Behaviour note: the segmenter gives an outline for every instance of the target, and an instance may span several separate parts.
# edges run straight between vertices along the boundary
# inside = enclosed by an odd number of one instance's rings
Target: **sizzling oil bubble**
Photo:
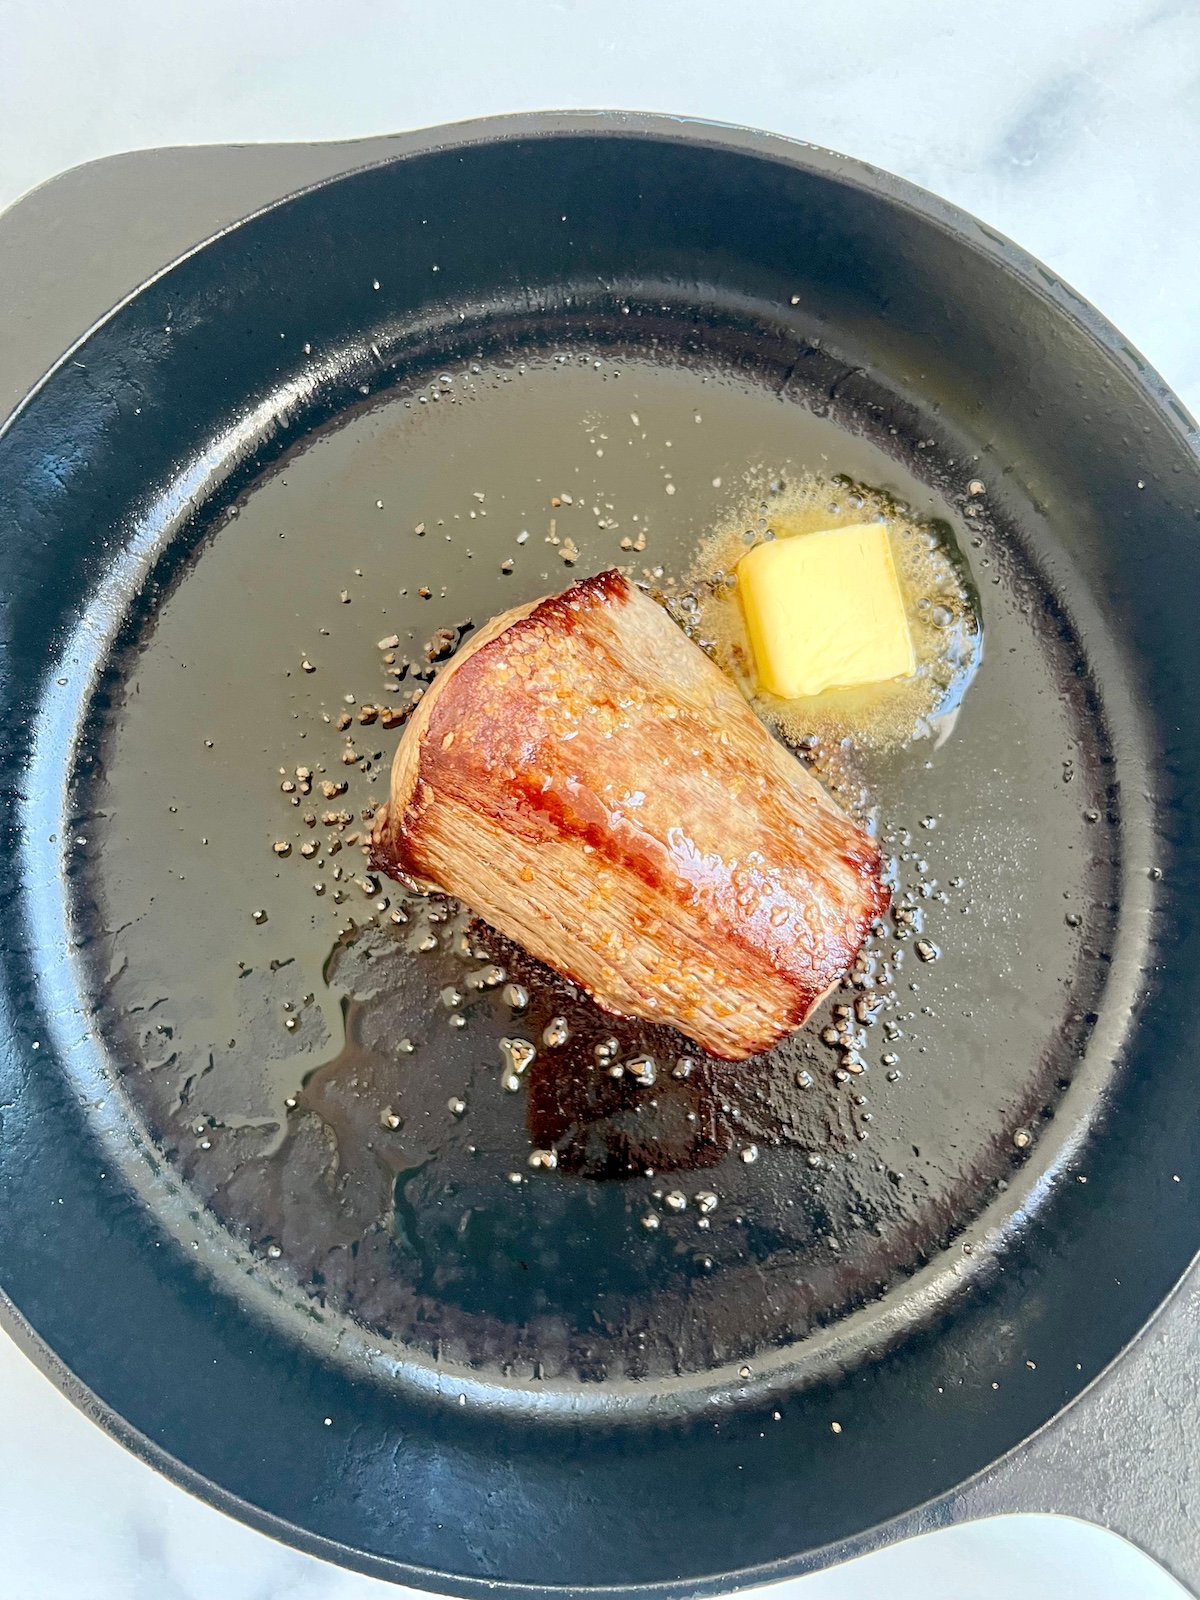
[[[542,1033],[543,1044],[548,1048],[558,1048],[564,1045],[570,1037],[570,1029],[566,1018],[557,1015],[547,1024]]]
[[[676,617],[740,685],[760,715],[795,745],[814,740],[830,745],[847,738],[858,746],[883,749],[948,730],[981,658],[982,640],[978,598],[965,561],[947,523],[917,518],[890,495],[837,477],[827,479],[804,473],[784,485],[766,474],[767,482],[703,541],[689,574],[687,592],[673,597]],[[752,655],[736,590],[735,566],[748,549],[766,540],[790,537],[867,520],[886,524],[918,662],[914,677],[849,689],[834,689],[812,698],[785,702],[756,684]]]
[[[505,1038],[500,1041],[500,1047],[508,1069],[518,1075],[525,1072],[536,1056],[536,1050],[529,1041],[519,1038]]]
[[[653,1057],[644,1055],[631,1058],[623,1064],[626,1072],[642,1087],[650,1087],[655,1083],[657,1075],[657,1065]]]

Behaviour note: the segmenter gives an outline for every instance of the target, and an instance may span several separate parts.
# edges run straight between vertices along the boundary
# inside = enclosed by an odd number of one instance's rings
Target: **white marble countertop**
[[[940,192],[1031,249],[1104,311],[1163,374],[1194,413],[1200,412],[1200,229],[1194,159],[1200,139],[1200,8],[1181,0],[972,0],[969,5],[920,0],[534,0],[461,0],[455,8],[375,0],[295,0],[285,9],[233,0],[119,0],[102,7],[76,0],[0,1],[0,208],[63,168],[119,151],[166,144],[358,137],[496,112],[552,107],[651,109],[759,125],[852,153]],[[0,1334],[0,1593],[35,1600],[379,1600],[402,1592],[289,1551],[188,1497],[102,1435]],[[1057,1600],[1148,1600],[1182,1591],[1115,1537],[1060,1519],[1021,1517],[954,1529],[783,1587],[798,1600],[853,1600],[883,1592],[897,1600],[1020,1600],[1053,1593]]]

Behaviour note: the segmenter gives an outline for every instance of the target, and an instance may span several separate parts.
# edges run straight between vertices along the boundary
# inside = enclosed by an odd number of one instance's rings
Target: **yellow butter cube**
[[[876,683],[913,674],[916,664],[912,639],[885,525],[861,524],[776,539],[753,548],[737,564],[737,582],[760,686],[785,700],[813,696],[827,689]]]

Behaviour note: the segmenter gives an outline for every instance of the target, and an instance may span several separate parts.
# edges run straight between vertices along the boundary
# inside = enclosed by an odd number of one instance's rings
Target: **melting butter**
[[[845,741],[862,748],[887,749],[947,729],[982,658],[982,634],[977,593],[948,523],[918,518],[885,493],[844,480],[806,474],[770,499],[755,493],[702,542],[687,580],[696,608],[684,619],[694,636],[740,687],[762,717],[793,745],[813,740],[824,745]],[[901,636],[889,627],[886,653],[869,642],[861,657],[863,676],[853,683],[837,683],[842,673],[836,648],[830,654],[816,647],[861,620],[861,611],[849,606],[837,585],[822,585],[800,605],[816,639],[793,676],[800,655],[788,654],[777,674],[771,664],[763,672],[745,605],[744,562],[762,563],[776,590],[771,605],[798,598],[798,590],[786,585],[788,556],[771,555],[772,549],[865,528],[876,528],[875,541],[885,537],[911,648],[911,670],[884,677],[878,667],[910,664],[901,660]]]

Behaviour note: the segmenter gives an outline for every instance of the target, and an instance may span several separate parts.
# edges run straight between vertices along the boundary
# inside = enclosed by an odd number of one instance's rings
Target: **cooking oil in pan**
[[[98,1021],[124,1065],[121,1087],[193,1192],[293,1295],[431,1357],[539,1382],[694,1372],[791,1344],[907,1280],[995,1197],[1053,1113],[1085,1040],[1101,982],[1114,858],[1107,818],[1105,749],[1080,692],[1087,669],[1069,627],[1039,623],[1039,581],[1021,547],[968,488],[979,468],[903,452],[744,375],[605,348],[465,360],[303,439],[235,505],[210,507],[208,532],[113,665],[107,749],[90,860]],[[894,885],[894,907],[841,990],[807,1028],[765,1058],[716,1064],[671,1031],[613,1019],[449,901],[408,895],[371,870],[366,840],[405,718],[456,645],[494,613],[613,564],[678,597],[705,541],[740,523],[773,481],[797,484],[866,485],[919,528],[973,552],[989,655],[946,738],[876,739],[849,753],[831,724],[808,753],[833,791],[879,829]],[[962,625],[963,659],[977,655],[977,635]]]

